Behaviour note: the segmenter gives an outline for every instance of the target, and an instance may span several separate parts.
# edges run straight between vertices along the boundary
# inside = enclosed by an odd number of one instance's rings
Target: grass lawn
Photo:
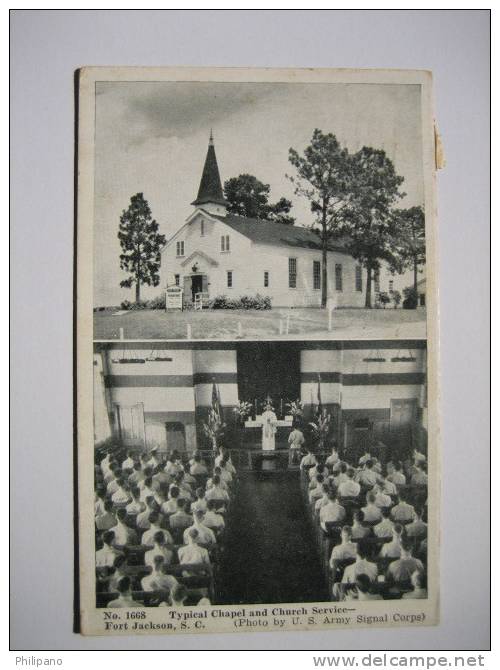
[[[111,340],[120,338],[120,327],[124,332],[124,339],[187,339],[187,324],[191,325],[192,339],[303,339],[344,339],[367,338],[426,338],[426,310],[378,309],[340,309],[333,312],[332,330],[328,331],[328,312],[317,308],[274,308],[270,310],[227,310],[181,311],[141,310],[116,315],[116,310],[108,310],[94,313],[94,338],[98,340]],[[289,332],[280,334],[280,318],[283,325],[289,315]],[[237,332],[241,323],[241,337]]]

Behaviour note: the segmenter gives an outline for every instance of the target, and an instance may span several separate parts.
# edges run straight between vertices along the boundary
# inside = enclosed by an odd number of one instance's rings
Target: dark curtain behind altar
[[[280,415],[280,398],[285,403],[300,398],[300,348],[298,344],[277,342],[245,342],[237,345],[237,371],[239,399],[254,403],[256,398],[258,402],[258,413],[262,412],[262,404],[269,392],[276,412]]]

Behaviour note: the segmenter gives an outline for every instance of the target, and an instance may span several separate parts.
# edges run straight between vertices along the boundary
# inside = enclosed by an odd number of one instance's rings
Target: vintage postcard
[[[95,68],[82,68],[78,80],[77,303],[77,405],[79,601],[80,632],[91,635],[332,630],[348,627],[434,625],[439,620],[439,481],[438,292],[435,173],[442,159],[433,117],[431,73],[425,71],[219,68]]]

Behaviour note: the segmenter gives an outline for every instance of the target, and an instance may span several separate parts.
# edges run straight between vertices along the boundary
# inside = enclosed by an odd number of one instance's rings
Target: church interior
[[[225,604],[324,602],[334,600],[424,597],[426,586],[427,528],[427,443],[426,344],[424,340],[374,341],[215,342],[111,342],[94,344],[95,517],[96,521],[96,598],[98,606],[108,607],[125,579],[134,601],[146,606],[161,606],[175,602]]]

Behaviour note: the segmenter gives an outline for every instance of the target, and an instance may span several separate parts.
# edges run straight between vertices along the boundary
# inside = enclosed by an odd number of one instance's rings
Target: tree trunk
[[[328,241],[327,230],[327,223],[326,219],[327,215],[326,205],[324,205],[322,215],[322,265],[321,288],[321,307],[326,309],[327,303],[327,286],[328,282],[327,271],[327,245]]]
[[[372,306],[371,301],[371,295],[372,277],[371,268],[370,265],[367,269],[367,276],[366,291],[365,304],[365,308],[370,308],[370,310]]]
[[[140,301],[140,283],[138,279],[136,279],[135,292],[135,299],[136,303],[139,303]]]
[[[414,283],[413,281],[414,285],[415,296],[417,296],[418,286],[417,288],[418,278],[418,265],[416,260],[414,260],[413,267]]]

